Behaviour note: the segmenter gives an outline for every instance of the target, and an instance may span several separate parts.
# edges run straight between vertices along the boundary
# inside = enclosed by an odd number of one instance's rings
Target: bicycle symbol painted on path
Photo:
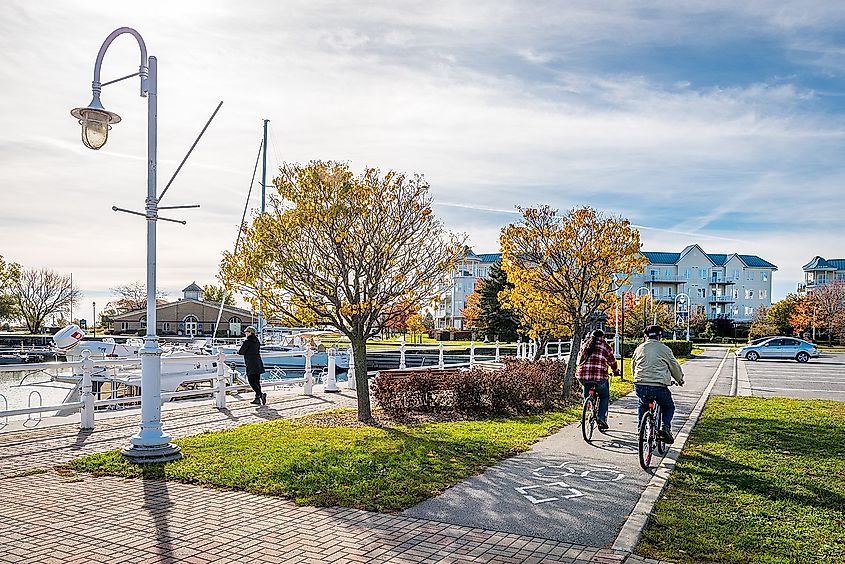
[[[564,462],[557,465],[542,466],[532,471],[532,478],[541,482],[513,488],[534,505],[568,499],[581,497],[589,495],[561,479],[578,479],[593,482],[618,482],[624,478],[626,474],[620,473],[615,465],[608,465],[589,464],[583,469],[577,468],[573,462]],[[554,490],[554,495],[549,497],[538,497],[533,494],[540,493],[533,490],[546,489]],[[559,493],[563,489],[563,494]]]

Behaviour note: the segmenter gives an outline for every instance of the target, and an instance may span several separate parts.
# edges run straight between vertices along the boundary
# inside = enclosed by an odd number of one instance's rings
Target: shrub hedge
[[[662,340],[661,342],[668,346],[676,357],[681,356],[687,356],[691,354],[693,346],[692,341],[680,340]],[[630,358],[638,345],[642,343],[642,340],[633,341],[625,340],[623,347],[623,353],[626,358]]]
[[[373,395],[378,405],[393,416],[413,411],[457,411],[475,415],[536,413],[567,405],[562,391],[566,366],[564,361],[542,359],[535,362],[508,358],[504,360],[504,368],[499,370],[480,368],[440,371],[431,369],[404,374],[386,373],[379,374],[373,381]]]

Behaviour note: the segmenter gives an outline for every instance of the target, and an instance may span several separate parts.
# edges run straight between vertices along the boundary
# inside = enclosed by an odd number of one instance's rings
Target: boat
[[[264,327],[269,342],[261,346],[261,355],[263,363],[268,372],[274,369],[301,371],[305,369],[306,358],[305,354],[306,346],[310,346],[312,350],[311,363],[312,370],[321,371],[327,368],[329,363],[327,349],[319,340],[319,333],[305,332],[286,334],[275,332],[269,327]],[[336,369],[339,373],[349,369],[349,355],[346,350],[338,349],[335,357]],[[243,358],[226,362],[237,370],[242,371],[245,366]],[[237,354],[239,346],[225,345],[221,347],[226,354]]]

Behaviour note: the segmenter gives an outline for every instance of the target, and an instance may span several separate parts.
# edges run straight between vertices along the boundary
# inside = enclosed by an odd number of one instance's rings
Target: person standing
[[[248,326],[244,331],[246,337],[237,354],[244,356],[246,374],[249,384],[255,393],[255,399],[250,403],[254,405],[262,405],[266,404],[266,393],[262,393],[260,379],[261,381],[261,375],[265,370],[260,354],[260,343],[256,335],[256,329],[252,326]]]
[[[584,399],[588,397],[590,388],[594,389],[599,399],[597,419],[598,429],[603,432],[608,429],[607,419],[609,404],[609,376],[608,369],[612,370],[614,374],[619,375],[617,363],[612,351],[605,340],[603,331],[597,329],[585,340],[579,352],[578,363],[575,376],[582,384]]]
[[[653,325],[645,328],[644,335],[646,340],[635,349],[631,360],[635,392],[639,399],[637,424],[638,426],[647,408],[646,397],[654,397],[661,409],[662,419],[662,427],[658,431],[658,435],[663,442],[670,444],[674,442],[674,438],[671,432],[671,428],[675,407],[669,387],[673,379],[682,387],[684,383],[684,375],[681,367],[669,347],[660,342],[663,330],[660,326]]]

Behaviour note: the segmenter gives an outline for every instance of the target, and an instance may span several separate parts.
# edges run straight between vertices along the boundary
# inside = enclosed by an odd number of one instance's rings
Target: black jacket
[[[261,375],[265,370],[260,354],[260,343],[256,335],[250,333],[244,341],[237,354],[245,356],[246,375]]]

